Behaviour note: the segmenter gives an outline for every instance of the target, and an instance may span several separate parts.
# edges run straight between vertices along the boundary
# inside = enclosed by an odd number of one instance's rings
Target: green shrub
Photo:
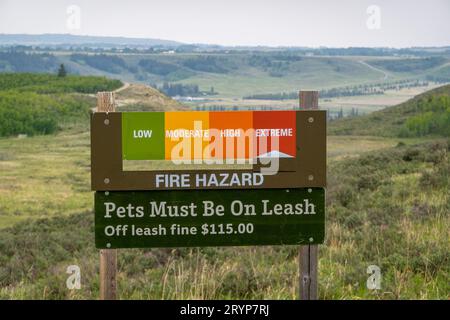
[[[56,132],[63,124],[83,119],[87,120],[93,100],[75,93],[95,93],[99,91],[111,91],[123,85],[119,80],[110,80],[103,77],[90,77],[68,76],[61,78],[56,75],[23,73],[21,74],[0,74],[0,136],[9,136],[19,134],[35,135],[40,134],[50,134]]]
[[[445,85],[419,95],[401,104],[378,111],[366,115],[335,120],[329,123],[329,133],[341,135],[347,134],[360,135],[374,135],[404,137],[406,138],[413,137],[430,136],[428,135],[450,137],[450,85]]]

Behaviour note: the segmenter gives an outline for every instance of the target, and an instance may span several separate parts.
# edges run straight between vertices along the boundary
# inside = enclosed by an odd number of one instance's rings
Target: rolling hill
[[[55,72],[60,64],[64,64],[70,74],[84,75],[105,76],[128,82],[136,82],[161,85],[165,82],[199,86],[201,91],[209,92],[214,86],[215,97],[240,98],[250,95],[297,91],[301,89],[325,89],[365,84],[388,83],[408,79],[418,79],[442,82],[450,82],[450,75],[448,67],[448,59],[446,55],[426,58],[366,57],[346,56],[310,56],[301,51],[240,51],[198,52],[154,51],[145,52],[139,50],[128,52],[124,49],[107,50],[91,48],[76,50],[69,48],[63,50],[35,49],[31,47],[19,48],[0,49],[0,72]]]
[[[168,40],[145,38],[111,37],[113,36],[91,36],[83,35],[61,34],[39,34],[35,35],[29,34],[0,34],[0,44],[5,45],[39,45],[50,46],[54,45],[71,46],[77,45],[81,46],[90,45],[94,45],[100,47],[125,46],[131,47],[140,46],[146,47],[157,46],[163,46],[174,47],[182,45],[182,43],[174,41]]]
[[[450,136],[450,85],[444,85],[419,95],[401,104],[378,111],[359,117],[339,119],[331,122],[329,126],[329,134],[336,135],[367,135],[393,137],[412,137],[432,135],[443,136]]]

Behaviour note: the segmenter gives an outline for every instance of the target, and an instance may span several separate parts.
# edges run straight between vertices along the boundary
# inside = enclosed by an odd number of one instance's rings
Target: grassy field
[[[69,130],[57,135],[40,136],[25,138],[0,138],[0,209],[1,215],[0,224],[1,228],[30,218],[39,218],[66,215],[76,212],[92,209],[92,194],[90,190],[90,165],[89,134],[86,126],[84,130]]]
[[[444,85],[416,96],[413,98],[398,105],[365,115],[360,117],[340,119],[334,122],[329,131],[330,134],[355,135],[366,135],[391,137],[396,136],[422,136],[431,134],[449,136],[450,134],[450,85]]]

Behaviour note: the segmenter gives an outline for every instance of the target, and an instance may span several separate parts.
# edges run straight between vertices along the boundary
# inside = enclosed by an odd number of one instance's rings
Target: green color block
[[[165,125],[164,116],[164,112],[128,112],[122,114],[122,150],[123,160],[165,160],[165,148],[164,129]]]
[[[323,243],[325,230],[325,192],[323,188],[299,189],[220,190],[143,191],[95,192],[95,236],[97,248],[130,248],[220,246],[269,245],[283,245],[316,244]]]

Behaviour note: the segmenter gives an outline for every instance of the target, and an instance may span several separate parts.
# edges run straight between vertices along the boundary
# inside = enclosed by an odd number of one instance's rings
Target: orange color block
[[[255,157],[256,147],[254,143],[253,124],[253,112],[249,111],[234,111],[226,112],[210,112],[210,127],[211,143],[215,145],[211,153],[211,158],[218,159],[247,159]]]
[[[165,160],[186,160],[203,159],[203,150],[208,143],[209,135],[209,112],[165,112]]]

